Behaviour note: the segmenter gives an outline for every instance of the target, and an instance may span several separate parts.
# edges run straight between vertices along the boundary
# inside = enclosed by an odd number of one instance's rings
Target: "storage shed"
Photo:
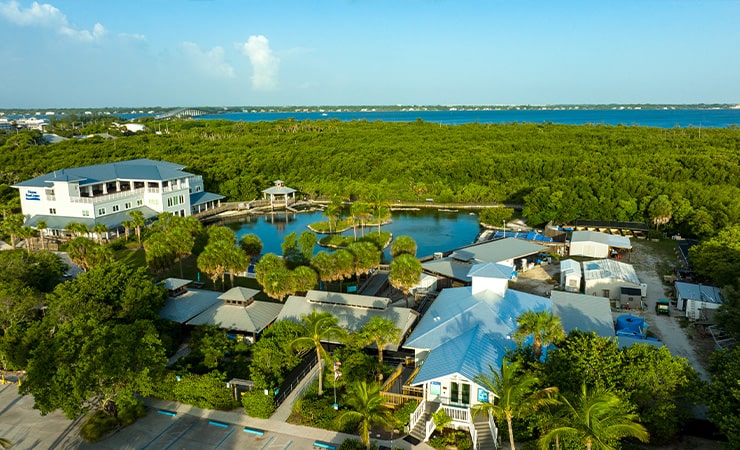
[[[692,320],[698,320],[705,319],[707,315],[705,310],[710,309],[717,309],[723,302],[720,290],[714,286],[680,282],[675,282],[675,286],[677,301],[677,309],[681,311],[685,311],[685,316]]]
[[[631,244],[629,238],[624,236],[614,235],[593,231],[573,231],[571,238],[569,256],[581,256],[593,258],[606,258],[610,256],[610,249],[625,250],[631,250]]]
[[[571,259],[562,260],[560,264],[560,283],[562,288],[566,291],[576,293],[580,292],[582,276],[581,267],[579,262]]]
[[[613,300],[620,299],[622,287],[630,287],[640,290],[641,285],[633,266],[611,259],[605,259],[601,260],[588,261],[583,263],[584,293],[590,295],[607,297]]]

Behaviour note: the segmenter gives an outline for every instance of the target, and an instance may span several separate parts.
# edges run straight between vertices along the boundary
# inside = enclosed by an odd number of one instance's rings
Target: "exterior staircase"
[[[478,445],[477,450],[497,450],[497,446],[498,442],[493,438],[488,422],[485,415],[480,415],[475,421],[475,426],[477,433],[478,441]]]
[[[439,403],[431,402],[427,402],[425,410],[423,415],[409,434],[420,441],[424,441],[425,438],[426,426],[427,421],[431,419],[431,413],[439,407]]]

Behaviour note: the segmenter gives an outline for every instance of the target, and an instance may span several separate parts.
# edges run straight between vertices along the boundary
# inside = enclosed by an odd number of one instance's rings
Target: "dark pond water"
[[[444,251],[471,244],[479,233],[478,217],[467,212],[459,212],[439,211],[435,209],[426,209],[418,211],[392,211],[392,223],[383,226],[382,230],[390,232],[395,236],[406,235],[411,236],[417,242],[417,257],[429,256],[438,251]],[[327,220],[321,211],[294,213],[279,213],[256,216],[245,216],[225,224],[234,231],[239,239],[246,234],[257,234],[264,244],[263,253],[282,254],[281,245],[285,236],[293,232],[299,235],[308,229],[306,225]],[[387,248],[384,254],[384,260],[390,260],[389,252]],[[352,235],[354,230],[350,229],[342,234]],[[317,245],[316,252],[324,249]],[[358,236],[362,232],[358,226]],[[375,227],[366,231],[377,230]]]

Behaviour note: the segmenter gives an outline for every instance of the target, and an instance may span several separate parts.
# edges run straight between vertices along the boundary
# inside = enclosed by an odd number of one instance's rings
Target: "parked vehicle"
[[[656,309],[656,314],[663,314],[670,315],[670,299],[666,299],[662,298],[664,299],[660,299],[656,302],[655,311]]]

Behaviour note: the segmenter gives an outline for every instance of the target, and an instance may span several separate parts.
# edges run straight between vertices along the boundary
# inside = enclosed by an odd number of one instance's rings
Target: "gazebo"
[[[276,202],[280,201],[282,198],[282,202],[286,208],[295,200],[295,194],[298,190],[285,186],[283,180],[276,180],[273,187],[263,190],[263,197],[265,200],[270,199],[270,207],[274,207]]]

